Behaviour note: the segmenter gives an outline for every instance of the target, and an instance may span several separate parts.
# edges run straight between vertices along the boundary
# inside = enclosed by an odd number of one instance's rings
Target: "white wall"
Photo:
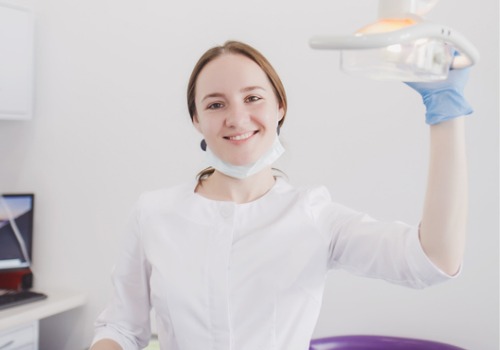
[[[88,303],[85,307],[42,322],[42,349],[84,349],[92,338],[92,323],[111,293],[109,274],[116,255],[120,233],[133,202],[141,192],[191,179],[204,163],[198,146],[200,138],[191,126],[185,104],[185,88],[192,66],[203,51],[228,39],[239,39],[254,45],[268,57],[282,77],[288,91],[290,107],[282,137],[288,151],[279,164],[294,184],[326,184],[338,201],[381,218],[392,218],[417,223],[421,212],[428,148],[428,130],[423,121],[424,108],[417,94],[401,83],[384,83],[352,78],[338,71],[339,53],[312,51],[306,43],[313,34],[346,34],[376,18],[376,0],[240,1],[89,0],[85,1],[47,0],[35,2],[37,22],[35,119],[27,122],[0,121],[0,191],[34,191],[37,196],[34,268],[37,289],[70,288],[88,292]],[[447,341],[469,349],[498,350],[498,115],[498,0],[483,0],[480,9],[474,1],[443,0],[428,18],[447,24],[471,38],[482,54],[481,62],[472,72],[466,94],[476,113],[466,122],[470,171],[470,211],[468,247],[461,278],[423,291],[415,291],[334,271],[328,282],[323,308],[315,337],[342,334],[382,334],[417,337]]]

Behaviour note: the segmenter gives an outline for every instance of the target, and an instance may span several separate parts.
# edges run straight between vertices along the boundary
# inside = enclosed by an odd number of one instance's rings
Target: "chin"
[[[235,166],[243,166],[255,163],[256,162],[258,158],[252,157],[240,157],[242,156],[239,157],[226,160],[226,162],[231,164]]]
[[[222,160],[232,165],[237,166],[243,166],[255,163],[262,157],[265,152],[264,150],[257,150],[253,149],[248,151],[240,150],[237,152],[225,154],[225,157],[221,157]]]

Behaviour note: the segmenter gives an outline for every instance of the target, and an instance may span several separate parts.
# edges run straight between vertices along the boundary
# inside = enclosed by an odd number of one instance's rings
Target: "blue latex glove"
[[[463,93],[468,77],[470,68],[450,70],[446,80],[433,82],[406,82],[406,84],[421,94],[426,110],[426,124],[433,125],[457,117],[467,115],[472,113],[473,109],[464,98]]]

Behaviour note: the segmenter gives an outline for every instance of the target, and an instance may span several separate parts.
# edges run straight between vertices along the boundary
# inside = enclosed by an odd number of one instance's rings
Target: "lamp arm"
[[[429,38],[438,39],[453,45],[461,55],[456,58],[452,66],[454,68],[464,68],[476,64],[479,60],[479,53],[475,46],[461,34],[446,26],[425,22],[417,24],[393,31],[383,33],[363,34],[357,34],[346,36],[316,36],[311,38],[309,42],[310,47],[314,49],[331,50],[353,50],[383,48],[392,45],[409,42],[423,38]]]

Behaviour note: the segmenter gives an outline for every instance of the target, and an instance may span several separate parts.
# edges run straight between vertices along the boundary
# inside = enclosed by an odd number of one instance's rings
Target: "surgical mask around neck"
[[[228,176],[239,179],[244,179],[259,172],[274,163],[285,151],[277,135],[276,135],[274,143],[268,151],[255,162],[245,165],[237,166],[223,161],[212,152],[208,146],[206,149],[206,158],[209,166],[213,167],[218,171]]]

